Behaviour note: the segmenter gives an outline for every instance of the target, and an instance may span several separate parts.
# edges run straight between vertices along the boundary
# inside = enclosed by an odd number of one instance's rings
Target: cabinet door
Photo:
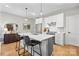
[[[55,36],[55,43],[63,46],[65,44],[65,40],[64,37],[65,39],[65,34],[63,33],[56,33]]]
[[[42,23],[42,18],[37,19],[35,20],[35,24],[39,24]]]
[[[48,39],[48,47],[47,45],[48,52],[47,50],[48,56],[52,56],[51,55],[53,51],[53,46],[55,42],[55,37],[51,37],[53,38]]]
[[[47,23],[56,22],[56,16],[50,16],[46,18],[45,19],[46,24]]]
[[[60,13],[62,14],[55,15],[57,16],[56,23],[56,27],[64,27],[64,13]]]
[[[42,31],[42,24],[40,23],[41,24],[36,24],[36,33],[41,33]]]
[[[43,57],[44,56],[48,56],[48,40],[44,40],[44,42],[43,40],[41,46],[42,52]]]

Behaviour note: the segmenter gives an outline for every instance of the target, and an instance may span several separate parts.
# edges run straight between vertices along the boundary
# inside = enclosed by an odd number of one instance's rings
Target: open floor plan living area
[[[0,3],[0,56],[79,56],[79,3]]]

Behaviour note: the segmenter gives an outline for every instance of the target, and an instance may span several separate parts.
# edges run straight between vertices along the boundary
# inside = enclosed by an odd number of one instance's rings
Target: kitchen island
[[[20,33],[21,36],[27,36],[28,35],[29,36],[31,40],[37,40],[43,42],[41,44],[42,56],[50,56],[52,53],[53,49],[53,45],[55,41],[54,38],[55,40],[54,36],[55,37],[54,35],[42,34],[35,35],[33,34],[29,34],[25,33],[27,34],[23,33]],[[39,49],[38,46],[39,45],[35,46],[34,50],[38,51],[39,53]],[[33,54],[36,55],[36,54],[37,53]]]

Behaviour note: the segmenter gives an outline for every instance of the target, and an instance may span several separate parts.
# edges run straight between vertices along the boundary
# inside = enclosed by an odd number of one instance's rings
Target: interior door
[[[73,16],[68,16],[66,19],[66,41],[65,39],[66,43],[67,44],[71,44],[72,45],[79,46],[79,15],[75,15]]]

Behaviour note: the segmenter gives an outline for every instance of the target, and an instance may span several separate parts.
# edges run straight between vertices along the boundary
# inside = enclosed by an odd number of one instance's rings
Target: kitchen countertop
[[[36,35],[29,33],[19,33],[19,35],[24,36],[28,35],[30,38],[36,40],[41,41],[54,37],[55,35],[44,34],[40,34]]]

